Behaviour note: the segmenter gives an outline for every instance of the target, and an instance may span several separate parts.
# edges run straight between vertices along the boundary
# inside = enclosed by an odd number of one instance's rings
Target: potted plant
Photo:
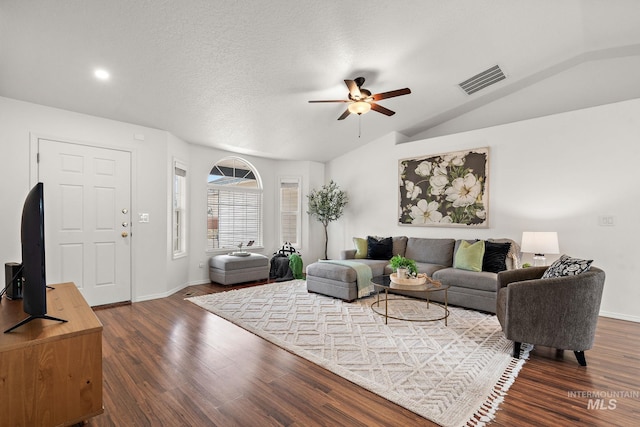
[[[312,191],[308,196],[308,209],[307,213],[321,222],[324,228],[325,239],[324,252],[325,259],[328,259],[327,251],[328,241],[328,230],[327,228],[329,223],[338,219],[343,215],[344,208],[348,202],[348,198],[346,193],[340,189],[338,185],[333,180],[327,185],[323,185],[321,189]]]
[[[391,266],[398,278],[404,278],[408,276],[410,277],[414,277],[418,274],[416,262],[414,260],[406,258],[398,254],[392,257],[390,261]]]

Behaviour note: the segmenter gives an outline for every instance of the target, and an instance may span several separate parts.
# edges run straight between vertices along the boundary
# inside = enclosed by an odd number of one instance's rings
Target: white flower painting
[[[475,149],[441,154],[418,158],[404,159],[399,161],[399,225],[407,225],[461,227],[488,227],[488,147]]]

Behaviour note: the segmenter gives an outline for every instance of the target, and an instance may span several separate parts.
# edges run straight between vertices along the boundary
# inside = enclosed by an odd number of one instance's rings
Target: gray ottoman
[[[269,258],[263,255],[252,253],[248,256],[218,255],[210,258],[209,263],[209,272],[210,280],[219,284],[228,285],[258,280],[267,279],[269,274]]]

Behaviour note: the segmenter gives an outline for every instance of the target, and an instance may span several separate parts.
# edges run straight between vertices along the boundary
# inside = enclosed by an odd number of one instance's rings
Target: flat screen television
[[[43,183],[40,182],[33,187],[26,197],[23,207],[21,225],[22,265],[23,289],[22,287],[23,309],[29,316],[4,332],[7,333],[35,319],[45,319],[64,322],[67,321],[47,315],[47,291],[45,267],[44,200]]]

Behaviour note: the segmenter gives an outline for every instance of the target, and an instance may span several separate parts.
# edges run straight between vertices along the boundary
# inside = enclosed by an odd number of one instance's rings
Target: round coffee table
[[[450,286],[441,284],[438,286],[433,284],[428,281],[424,284],[420,285],[402,285],[393,283],[388,275],[372,277],[371,281],[377,293],[377,300],[371,304],[372,310],[385,317],[385,324],[387,324],[389,318],[408,321],[425,322],[444,320],[446,327],[449,314],[447,298],[447,292]],[[393,290],[398,290],[414,292],[421,298],[415,301],[423,301],[426,305],[425,309],[428,310],[433,305],[443,310],[442,314],[435,317],[423,318],[416,318],[400,317],[389,315],[388,304],[394,301],[406,301],[406,299],[400,298],[389,298],[389,293],[393,294]],[[440,292],[444,292],[444,303],[442,304],[429,300],[432,292]],[[381,307],[381,302],[384,302],[384,312],[378,311]],[[385,298],[381,300],[380,294],[384,290]]]

